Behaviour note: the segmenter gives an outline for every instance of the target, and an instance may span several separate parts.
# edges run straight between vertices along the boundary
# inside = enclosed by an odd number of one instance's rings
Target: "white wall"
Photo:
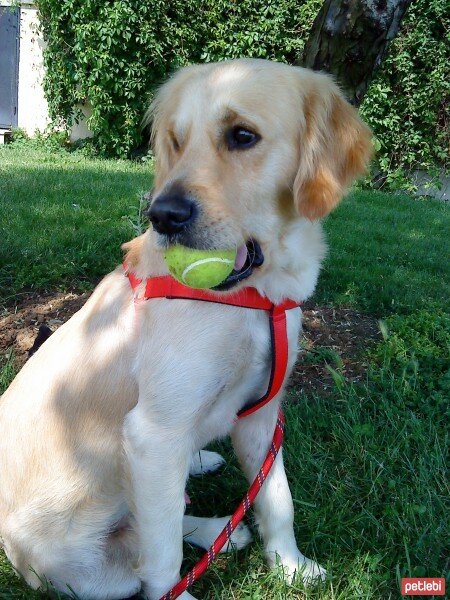
[[[33,3],[21,0],[20,5],[20,39],[19,62],[18,109],[18,127],[22,128],[30,135],[34,135],[38,131],[44,131],[50,122],[48,107],[43,88],[44,67],[43,58],[44,41],[39,33],[39,23],[37,9]],[[72,141],[92,135],[84,120],[79,124],[73,126],[70,137]],[[87,103],[85,106],[80,107],[86,119],[90,116],[90,107]],[[5,6],[11,5],[11,0],[0,0],[0,5]]]
[[[44,43],[38,32],[38,24],[37,9],[30,5],[23,4],[21,7],[20,24],[19,84],[18,89],[18,126],[26,131],[29,135],[33,135],[37,130],[43,131],[49,123],[48,109],[42,85],[44,73],[43,56]]]
[[[72,127],[70,133],[70,140],[73,142],[77,140],[92,137],[92,133],[89,129],[87,125],[87,119],[91,116],[92,112],[92,108],[90,103],[87,101],[82,105],[77,105],[76,108],[82,112],[84,118],[81,119],[79,123],[75,123]]]

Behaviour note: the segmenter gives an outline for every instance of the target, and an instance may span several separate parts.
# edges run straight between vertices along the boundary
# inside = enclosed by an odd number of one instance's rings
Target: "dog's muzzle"
[[[154,199],[151,191],[144,197],[148,202],[148,207],[144,214],[148,217],[154,230],[165,237],[167,243],[177,243],[191,248],[202,247],[206,249],[199,241],[198,235],[192,235],[192,228],[199,214],[199,209],[194,200],[179,187],[174,186],[169,192],[165,193]],[[264,255],[258,242],[254,239],[249,239],[247,243],[238,249],[238,256],[236,260],[235,267],[229,276],[220,284],[212,289],[219,291],[231,290],[235,285],[251,276],[255,268],[260,267],[264,261]]]

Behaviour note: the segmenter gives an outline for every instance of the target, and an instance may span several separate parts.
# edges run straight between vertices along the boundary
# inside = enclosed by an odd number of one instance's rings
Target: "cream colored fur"
[[[0,401],[0,536],[9,559],[33,588],[48,580],[60,591],[74,590],[81,599],[120,599],[134,594],[142,585],[149,599],[156,600],[179,579],[183,535],[206,547],[223,526],[223,520],[183,519],[185,482],[191,465],[193,473],[212,470],[221,457],[205,454],[200,461],[197,452],[211,441],[230,434],[239,459],[248,478],[254,478],[269,445],[281,396],[253,415],[236,422],[236,413],[248,399],[264,392],[268,383],[269,339],[267,315],[262,312],[202,302],[155,300],[135,304],[128,280],[120,267],[105,277],[83,308],[56,332],[25,365]],[[301,302],[313,293],[325,249],[318,217],[324,216],[340,199],[346,186],[363,171],[370,155],[370,134],[329,77],[301,69],[258,60],[240,60],[183,69],[162,87],[151,110],[157,166],[155,197],[175,181],[187,187],[203,208],[198,231],[215,247],[239,246],[251,237],[259,241],[266,259],[243,285],[251,285],[275,302],[287,297]],[[323,569],[299,553],[293,533],[293,506],[280,454],[256,504],[256,514],[269,564],[283,566],[286,577],[300,571],[306,582],[323,575]],[[150,229],[143,236],[125,246],[129,267],[142,278],[167,273],[162,254],[166,242]],[[248,151],[230,152],[223,141],[224,131],[235,124],[250,126],[262,136],[260,142]],[[299,309],[288,311],[289,372],[296,359],[301,313]],[[250,539],[247,529],[236,532],[234,542],[240,548]]]

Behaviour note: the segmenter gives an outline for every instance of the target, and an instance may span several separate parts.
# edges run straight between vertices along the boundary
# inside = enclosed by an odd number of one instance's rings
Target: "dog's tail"
[[[30,358],[40,347],[50,336],[53,333],[49,326],[44,323],[40,326],[32,347],[28,350],[28,357]]]

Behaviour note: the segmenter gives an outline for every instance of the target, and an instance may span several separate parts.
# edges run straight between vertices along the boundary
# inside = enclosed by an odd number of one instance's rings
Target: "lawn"
[[[403,576],[444,576],[447,572],[445,547],[448,540],[448,491],[444,477],[448,437],[448,399],[450,395],[450,336],[448,234],[450,227],[449,207],[437,201],[414,199],[404,194],[358,191],[351,194],[325,222],[331,248],[313,301],[315,306],[349,307],[369,317],[381,319],[382,336],[360,352],[366,371],[361,381],[351,383],[337,360],[330,369],[334,384],[325,394],[319,390],[305,394],[294,387],[289,393],[285,457],[296,509],[296,531],[300,549],[326,567],[330,576],[325,584],[306,593],[300,585],[288,587],[265,568],[259,541],[234,556],[222,557],[192,591],[199,598],[345,600],[400,598],[399,578]],[[24,142],[0,148],[0,203],[1,225],[0,252],[0,304],[10,313],[26,291],[85,291],[121,259],[120,245],[139,229],[139,199],[151,186],[151,164],[100,160]],[[196,515],[230,514],[245,489],[245,483],[225,441],[217,447],[230,458],[222,475],[189,482],[189,490]],[[46,594],[30,592],[13,574],[5,559],[0,557],[0,599],[45,599]],[[7,386],[15,371],[14,357],[8,353],[1,359],[0,390]],[[186,549],[186,566],[200,555],[196,549]],[[312,358],[325,361],[332,353],[323,351]]]

